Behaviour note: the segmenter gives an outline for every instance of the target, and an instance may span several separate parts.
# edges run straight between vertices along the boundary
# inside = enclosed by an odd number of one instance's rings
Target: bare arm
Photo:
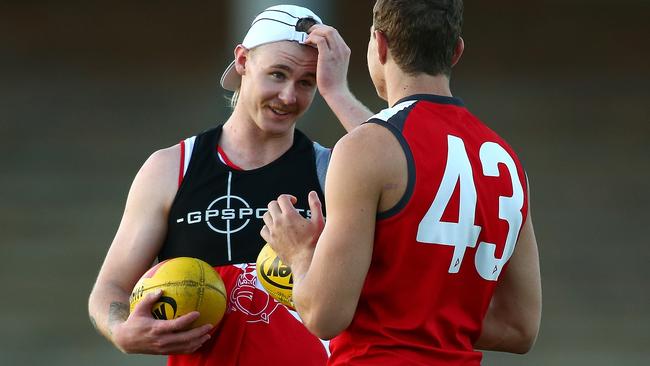
[[[512,257],[503,278],[499,280],[483,324],[482,333],[474,346],[479,349],[520,353],[527,353],[532,347],[538,334],[541,318],[542,297],[538,250],[531,217],[529,211],[527,218],[522,229]]]
[[[210,327],[200,328],[187,332],[171,333],[183,330],[197,317],[196,312],[177,319],[168,321],[154,320],[150,313],[151,307],[159,295],[150,297],[140,303],[130,315],[128,298],[134,285],[143,273],[152,265],[166,235],[168,211],[176,191],[180,150],[177,146],[154,153],[144,164],[136,176],[131,186],[122,220],[104,261],[89,298],[89,314],[92,322],[96,329],[125,353],[150,353],[159,354],[192,352],[210,337],[206,334]]]
[[[326,95],[322,94],[325,100],[348,133],[369,119],[373,114],[369,109],[358,100],[347,87],[339,91],[330,93]]]
[[[321,235],[322,217],[315,217],[313,212],[320,212],[320,205],[315,194],[310,194],[311,220],[302,219],[292,207],[288,196],[281,196],[278,201],[269,204],[269,213],[264,218],[266,226],[262,231],[263,236],[292,269],[294,277],[293,299],[297,310],[307,328],[318,337],[326,339],[336,336],[350,324],[354,315],[372,256],[376,215],[377,209],[380,204],[385,178],[393,172],[390,162],[382,161],[382,165],[377,164],[376,156],[400,156],[389,147],[400,148],[398,144],[388,131],[378,126],[364,125],[351,132],[338,142],[334,149],[326,183],[326,200],[328,211],[327,221]]]
[[[374,115],[371,111],[355,98],[348,86],[347,79],[349,60],[351,51],[336,29],[325,25],[314,25],[309,32],[309,36],[305,43],[317,46],[319,52],[317,68],[317,84],[320,93],[348,133]]]

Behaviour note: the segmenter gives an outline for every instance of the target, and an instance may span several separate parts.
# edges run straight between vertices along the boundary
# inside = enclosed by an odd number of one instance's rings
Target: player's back
[[[525,174],[514,152],[502,139],[470,113],[457,98],[428,95],[416,95],[404,99],[373,117],[370,121],[387,127],[400,141],[408,161],[409,178],[405,196],[393,209],[378,215],[372,261],[353,321],[343,333],[332,341],[332,364],[433,365],[479,365],[482,354],[473,350],[473,344],[480,334],[482,322],[498,279],[512,253],[527,210]]]

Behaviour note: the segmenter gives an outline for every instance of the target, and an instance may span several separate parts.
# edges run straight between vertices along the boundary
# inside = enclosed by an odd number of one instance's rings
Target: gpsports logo
[[[222,234],[230,235],[244,229],[252,219],[261,219],[268,209],[265,207],[252,207],[244,198],[234,195],[225,195],[215,199],[209,204],[205,210],[188,212],[184,217],[180,217],[175,221],[179,224],[184,223],[190,225],[200,224],[204,223],[213,231]],[[304,209],[297,209],[298,212],[305,213]],[[310,211],[306,210],[307,217],[310,217]]]

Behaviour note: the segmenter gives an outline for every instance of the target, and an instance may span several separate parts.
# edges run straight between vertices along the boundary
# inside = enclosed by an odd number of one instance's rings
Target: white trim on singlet
[[[322,193],[325,191],[325,185],[326,175],[328,168],[329,163],[331,156],[331,149],[324,147],[318,143],[314,141],[313,145],[315,156],[315,161],[317,174]]]
[[[219,159],[224,165],[228,166],[228,164],[225,160],[221,153],[218,151],[217,150],[217,155]]]
[[[397,113],[404,109],[405,109],[417,101],[418,100],[409,100],[398,104],[394,106],[383,110],[371,117],[367,120],[378,119],[382,120],[387,121],[393,116]]]
[[[184,156],[183,161],[184,165],[183,168],[183,178],[185,177],[187,170],[189,166],[196,138],[196,136],[192,136],[194,137],[186,138],[184,141]]]

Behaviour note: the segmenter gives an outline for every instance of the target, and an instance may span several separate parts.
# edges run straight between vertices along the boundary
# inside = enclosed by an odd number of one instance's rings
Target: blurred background
[[[164,357],[123,355],[94,331],[87,317],[87,296],[118,225],[131,180],[150,153],[224,121],[230,111],[218,80],[254,16],[275,1],[147,1],[0,0],[0,151],[3,163],[0,172],[0,279],[3,284],[0,306],[0,365],[164,365]],[[650,243],[647,233],[650,178],[650,2],[643,0],[549,0],[541,2],[467,0],[465,6],[465,53],[452,78],[452,90],[472,111],[510,142],[525,164],[531,183],[532,207],[540,249],[544,296],[543,322],[536,347],[526,356],[486,353],[484,365],[650,365],[650,300],[649,281]],[[352,91],[374,111],[386,107],[376,96],[366,70],[365,57],[373,1],[298,0],[293,3],[310,7],[328,23],[338,28],[352,50],[349,79]],[[312,109],[298,127],[325,145],[332,146],[344,132],[318,96]]]

